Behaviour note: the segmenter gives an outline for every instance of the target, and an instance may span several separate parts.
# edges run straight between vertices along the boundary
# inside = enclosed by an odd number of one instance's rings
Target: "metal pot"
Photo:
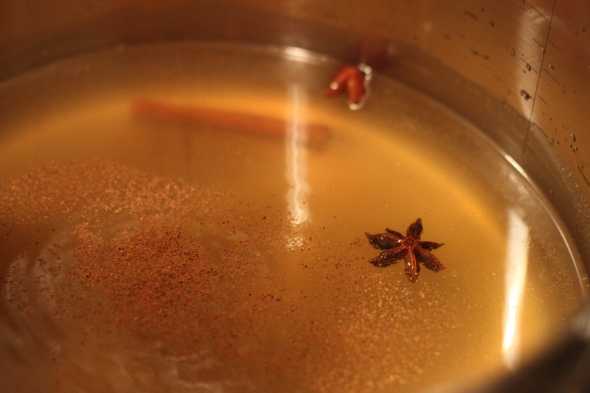
[[[590,2],[582,0],[469,0],[447,1],[423,0],[388,2],[373,0],[362,1],[294,0],[271,2],[260,0],[172,0],[165,2],[150,0],[24,2],[0,0],[0,81],[60,58],[119,44],[132,44],[157,41],[200,40],[235,41],[300,47],[331,55],[344,61],[357,60],[359,42],[385,49],[385,65],[380,70],[434,97],[478,126],[518,163],[554,206],[571,234],[586,265],[590,270],[590,131],[586,127],[590,117],[585,105],[590,99],[590,52],[587,43],[590,38]],[[544,353],[517,371],[489,384],[472,388],[473,392],[529,392],[586,391],[590,385],[590,312],[588,308],[579,313],[561,337]]]

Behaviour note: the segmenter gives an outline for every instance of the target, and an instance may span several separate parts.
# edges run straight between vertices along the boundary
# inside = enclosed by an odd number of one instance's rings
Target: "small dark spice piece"
[[[420,271],[420,263],[430,270],[437,272],[446,268],[431,251],[444,245],[443,244],[430,241],[424,241],[420,240],[423,229],[422,222],[419,217],[415,222],[410,225],[407,230],[405,236],[399,232],[386,228],[386,233],[372,234],[366,233],[369,243],[375,248],[383,251],[376,257],[369,261],[377,267],[386,267],[404,258],[405,262],[405,271],[410,281],[414,283],[417,279]]]
[[[369,84],[372,77],[372,68],[366,64],[362,63],[357,66],[349,65],[342,67],[334,77],[330,84],[326,93],[329,97],[343,93],[346,93],[348,97],[349,109],[354,110],[360,109],[363,105],[367,97]]]

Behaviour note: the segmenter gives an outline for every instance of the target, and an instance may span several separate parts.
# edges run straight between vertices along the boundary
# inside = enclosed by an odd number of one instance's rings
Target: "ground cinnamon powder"
[[[404,288],[405,281],[386,280],[366,265],[366,257],[356,241],[349,244],[332,243],[324,228],[310,228],[300,250],[289,251],[286,235],[293,229],[280,219],[285,213],[264,203],[250,204],[238,196],[156,176],[112,162],[90,161],[46,165],[0,186],[0,224],[0,236],[5,247],[0,252],[6,260],[15,260],[5,282],[10,303],[29,326],[41,326],[47,314],[65,348],[69,344],[74,353],[56,355],[59,375],[72,371],[67,362],[78,359],[87,344],[89,361],[99,358],[95,348],[108,354],[124,353],[147,354],[175,370],[173,378],[198,385],[204,381],[242,381],[236,391],[279,391],[288,383],[294,390],[355,392],[374,391],[391,383],[405,383],[417,378],[435,358],[423,354],[436,354],[442,350],[437,340],[420,340],[426,335],[440,336],[450,327],[432,323],[426,309],[443,304],[431,305],[423,300],[434,296],[436,289],[422,283],[423,298],[412,288]],[[147,365],[141,359],[133,373],[143,373]],[[186,360],[198,355],[201,360],[198,367]],[[50,330],[39,329],[40,342]],[[119,365],[113,364],[108,373],[117,373]],[[401,374],[399,368],[413,372]],[[168,373],[162,383],[170,382]]]

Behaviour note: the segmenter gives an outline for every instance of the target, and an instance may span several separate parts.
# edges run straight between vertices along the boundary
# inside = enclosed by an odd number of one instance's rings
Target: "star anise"
[[[437,272],[446,268],[431,251],[444,245],[441,243],[420,240],[423,229],[422,222],[419,217],[415,222],[410,225],[407,230],[405,236],[399,232],[386,228],[386,232],[377,234],[373,234],[365,233],[371,245],[377,249],[384,250],[377,256],[369,261],[377,267],[386,267],[398,261],[403,257],[405,260],[405,272],[411,282],[415,282],[418,277],[420,270],[420,263],[430,270]]]

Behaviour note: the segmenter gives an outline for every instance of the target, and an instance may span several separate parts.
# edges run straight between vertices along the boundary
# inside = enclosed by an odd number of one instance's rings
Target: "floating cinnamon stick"
[[[199,125],[205,125],[227,130],[274,138],[285,138],[293,128],[291,122],[282,118],[250,113],[219,109],[201,106],[182,105],[146,99],[139,99],[132,104],[131,112],[142,117],[171,122]],[[312,147],[321,147],[330,139],[330,130],[327,126],[317,123],[302,122],[297,125],[302,135],[301,141]]]

